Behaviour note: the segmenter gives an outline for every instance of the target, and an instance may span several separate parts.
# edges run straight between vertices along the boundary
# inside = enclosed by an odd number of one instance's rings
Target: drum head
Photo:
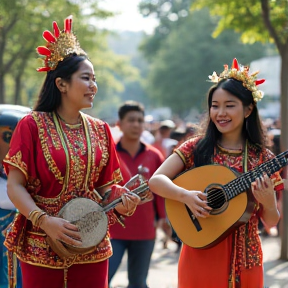
[[[79,230],[81,236],[82,242],[82,246],[78,247],[72,246],[65,243],[67,249],[77,253],[83,253],[91,251],[96,245],[100,243],[105,236],[107,232],[108,226],[108,220],[107,215],[103,212],[103,208],[97,203],[90,199],[84,198],[75,198],[67,203],[59,212],[58,216],[64,219],[77,226]]]

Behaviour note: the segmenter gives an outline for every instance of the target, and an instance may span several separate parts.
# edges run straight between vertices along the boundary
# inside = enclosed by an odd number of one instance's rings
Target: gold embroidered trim
[[[184,155],[178,150],[174,150],[175,154],[176,152],[178,156],[179,154],[179,156],[183,162],[184,164],[185,165],[186,165],[186,161]]]
[[[27,182],[28,180],[27,166],[26,163],[22,161],[22,155],[21,150],[14,155],[15,156],[10,157],[8,153],[8,159],[10,160],[4,160],[4,162],[10,165],[19,169],[24,175],[26,179]]]
[[[61,173],[50,153],[48,143],[47,138],[45,138],[45,129],[40,126],[44,126],[42,125],[43,119],[40,119],[39,114],[37,113],[31,113],[32,116],[38,128],[39,137],[43,153],[44,156],[48,165],[49,169],[53,174],[60,184],[63,184],[63,180],[64,178]]]
[[[112,184],[118,183],[122,181],[122,175],[120,169],[120,168],[116,170],[113,173],[113,180],[112,180],[109,182],[108,182],[101,186],[97,187],[97,189],[103,188],[108,186]]]

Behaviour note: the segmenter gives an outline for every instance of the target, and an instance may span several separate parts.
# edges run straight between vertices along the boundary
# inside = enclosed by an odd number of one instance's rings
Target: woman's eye
[[[89,77],[82,77],[82,79],[89,81]]]
[[[227,105],[227,108],[232,108],[236,106],[233,105]]]

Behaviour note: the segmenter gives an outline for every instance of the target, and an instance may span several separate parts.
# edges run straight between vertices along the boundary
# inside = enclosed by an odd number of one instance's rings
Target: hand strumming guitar
[[[183,202],[187,205],[194,215],[196,217],[207,218],[205,217],[209,216],[209,212],[213,209],[207,205],[207,196],[203,193],[199,191],[193,191],[195,190],[190,191],[186,190],[185,197]]]

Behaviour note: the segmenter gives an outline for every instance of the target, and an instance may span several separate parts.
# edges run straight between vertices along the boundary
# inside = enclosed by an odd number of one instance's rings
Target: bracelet
[[[43,220],[43,217],[41,221],[39,221],[42,216],[47,215],[47,213],[42,210],[33,210],[31,211],[30,211],[27,219],[31,221],[33,225],[34,226],[39,227]]]
[[[41,228],[42,223],[47,216],[48,218],[48,216],[45,212],[45,214],[40,215],[38,219],[38,225],[37,226]]]

